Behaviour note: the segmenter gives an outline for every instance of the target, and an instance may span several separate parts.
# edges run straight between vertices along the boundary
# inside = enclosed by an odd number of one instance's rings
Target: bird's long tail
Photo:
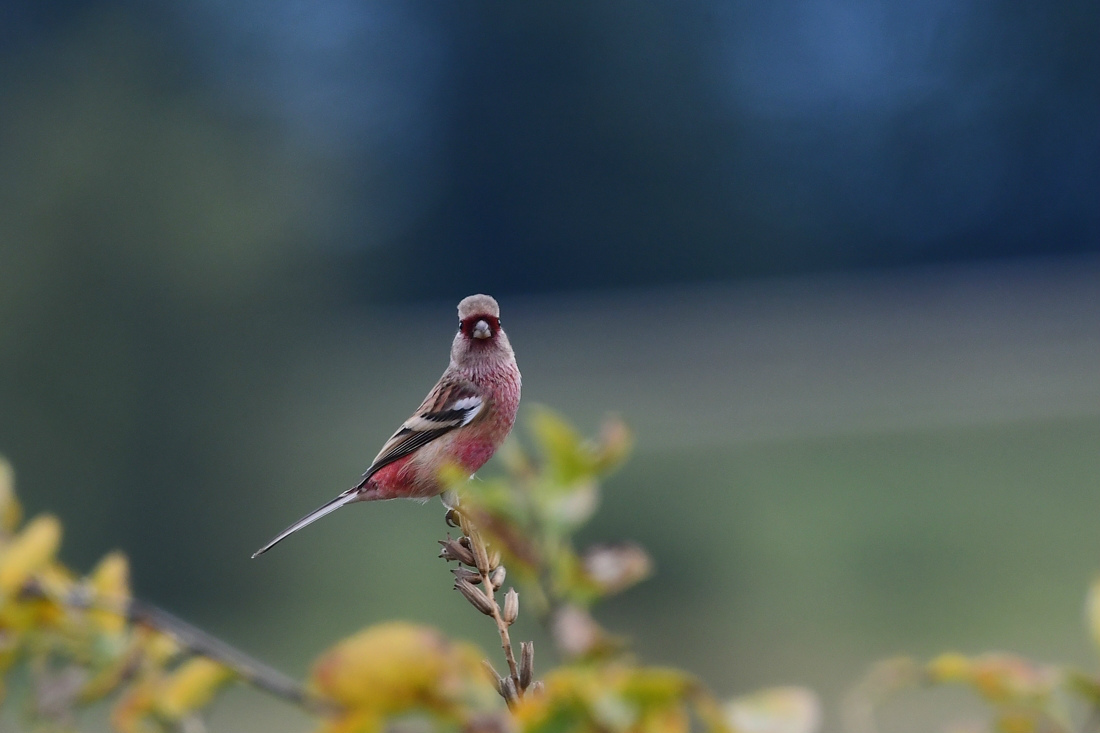
[[[327,503],[309,513],[288,527],[251,556],[255,558],[269,550],[288,536],[357,499],[359,495],[358,487],[346,491]]]

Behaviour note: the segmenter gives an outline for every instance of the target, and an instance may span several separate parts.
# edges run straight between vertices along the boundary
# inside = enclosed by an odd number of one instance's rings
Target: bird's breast
[[[494,441],[474,439],[456,446],[456,458],[463,468],[471,473],[475,472],[489,460],[495,452],[497,445]]]

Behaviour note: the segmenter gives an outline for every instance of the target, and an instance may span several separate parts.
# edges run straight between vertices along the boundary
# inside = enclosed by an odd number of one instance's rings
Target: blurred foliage
[[[890,697],[906,689],[952,685],[961,686],[989,706],[989,720],[983,724],[973,721],[957,721],[955,725],[959,730],[989,730],[1001,733],[1064,733],[1095,730],[1100,700],[1100,678],[1068,666],[1042,663],[1011,653],[987,653],[971,656],[949,651],[923,664],[905,656],[879,663],[856,689],[848,702],[849,729],[861,733],[879,730],[873,713]]]
[[[42,514],[24,523],[9,464],[0,460],[0,669],[6,674],[19,665],[28,671],[31,692],[24,714],[44,730],[72,730],[78,725],[80,710],[110,697],[113,701],[112,726],[122,733],[202,729],[199,716],[229,682],[248,681],[316,713],[321,733],[378,733],[385,730],[506,733],[676,733],[699,730],[717,733],[815,733],[823,723],[818,696],[803,687],[777,687],[723,702],[689,672],[641,664],[629,651],[625,641],[606,632],[590,615],[591,605],[648,577],[652,564],[640,546],[620,542],[576,550],[573,537],[597,509],[601,479],[626,459],[632,436],[620,420],[609,419],[596,439],[586,440],[564,419],[543,407],[529,412],[530,448],[513,438],[501,453],[504,475],[484,480],[454,480],[464,538],[475,533],[466,524],[478,523],[496,560],[480,562],[484,584],[507,563],[534,613],[548,627],[560,659],[506,706],[499,676],[495,684],[483,651],[431,628],[402,621],[375,624],[337,643],[318,657],[304,687],[288,691],[240,653],[210,653],[175,627],[134,611],[126,557],[108,553],[87,576],[79,576],[56,560],[63,530],[57,517]],[[944,653],[925,663],[902,657],[878,663],[845,701],[846,727],[856,733],[877,732],[876,713],[890,697],[910,688],[955,685],[970,691],[989,706],[988,721],[955,725],[954,730],[988,730],[1003,733],[1066,733],[1095,730],[1100,723],[1100,675],[1069,666],[1039,663],[1018,655]],[[1100,647],[1100,578],[1089,591],[1085,618],[1094,642]],[[465,546],[475,556],[488,550]]]
[[[402,622],[378,624],[340,642],[321,656],[314,667],[309,681],[318,694],[339,704],[343,710],[320,728],[327,733],[382,730],[386,722],[411,714],[418,715],[445,729],[464,723],[483,711],[495,709],[496,693],[481,666],[482,653],[470,644],[450,641],[434,629]]]
[[[633,440],[622,421],[608,419],[598,439],[586,441],[563,418],[545,408],[536,407],[530,414],[530,430],[536,450],[526,452],[515,439],[506,444],[500,452],[508,473],[502,477],[472,482],[463,493],[463,510],[473,515],[475,525],[482,529],[502,552],[508,570],[537,593],[543,616],[565,602],[585,606],[604,596],[628,587],[649,574],[649,559],[641,549],[627,544],[597,546],[578,553],[571,544],[571,536],[591,518],[599,503],[599,478],[617,467],[628,454]]]
[[[0,460],[0,670],[7,673],[19,662],[27,667],[33,693],[25,708],[27,717],[48,729],[75,728],[77,711],[112,695],[115,699],[111,722],[120,733],[135,733],[174,728],[208,704],[216,691],[237,675],[216,661],[189,653],[168,634],[129,619],[131,599],[127,561],[120,553],[108,553],[88,575],[81,578],[56,560],[62,533],[61,522],[51,515],[39,515],[20,527],[21,508],[14,492],[10,465]]]
[[[1100,728],[1100,674],[1079,669],[1071,665],[1039,662],[1018,654],[994,652],[970,656],[956,652],[945,652],[923,664],[907,656],[888,660],[875,665],[865,679],[853,690],[846,704],[847,728],[854,733],[873,733],[879,730],[875,714],[890,699],[906,689],[960,686],[988,705],[988,721],[956,721],[949,729],[963,731],[992,731],[999,733],[1091,733]],[[1100,582],[1100,577],[1093,582],[1087,596],[1085,618],[1095,647],[1100,649]]]

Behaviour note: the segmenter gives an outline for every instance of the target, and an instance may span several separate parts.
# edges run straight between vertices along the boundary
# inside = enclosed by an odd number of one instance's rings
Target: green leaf
[[[545,489],[563,488],[568,489],[577,481],[590,479],[596,469],[596,460],[580,436],[567,421],[555,412],[543,406],[535,406],[529,423],[538,448],[546,463],[546,469],[552,481],[541,483]]]

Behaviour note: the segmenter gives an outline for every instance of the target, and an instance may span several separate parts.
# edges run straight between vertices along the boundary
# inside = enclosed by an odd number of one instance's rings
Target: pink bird
[[[396,498],[426,499],[439,494],[446,488],[440,481],[440,472],[446,465],[456,465],[472,475],[494,454],[512,428],[520,401],[521,377],[511,345],[500,324],[498,304],[492,297],[480,294],[466,297],[458,305],[459,328],[452,345],[449,365],[438,382],[415,412],[384,445],[357,485],[298,520],[252,555],[255,559],[291,534],[349,503]]]

